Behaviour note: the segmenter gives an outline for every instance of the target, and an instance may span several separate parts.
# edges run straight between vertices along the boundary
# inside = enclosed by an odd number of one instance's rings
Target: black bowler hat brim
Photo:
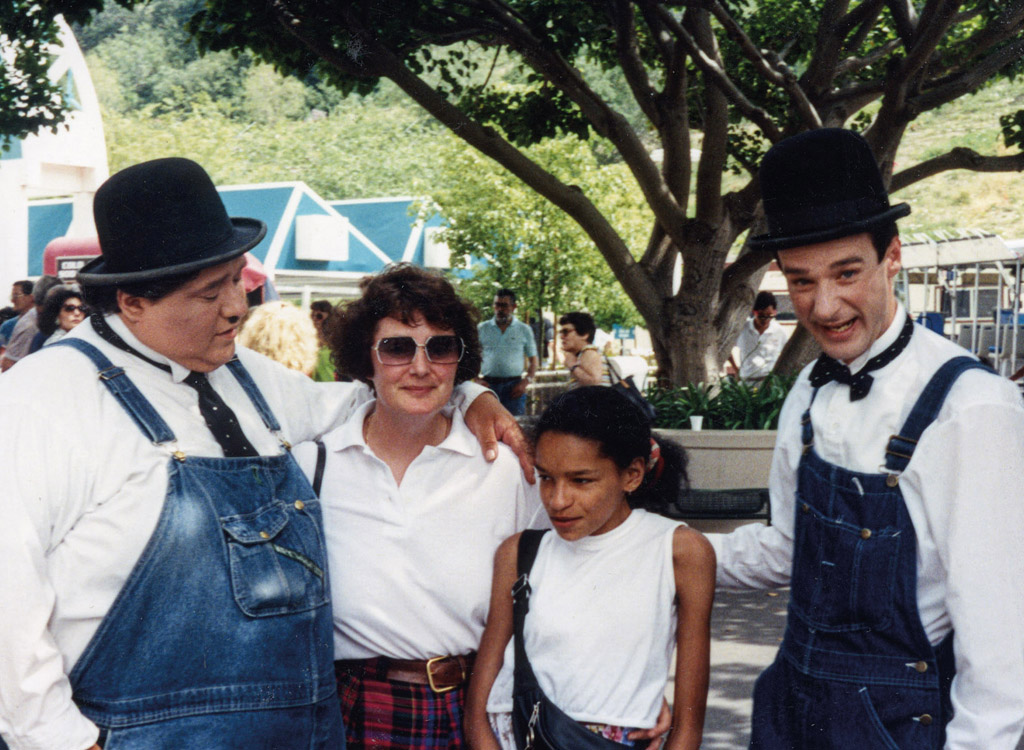
[[[898,203],[875,215],[857,220],[834,225],[813,231],[802,233],[774,236],[768,233],[750,238],[747,243],[751,250],[757,252],[774,252],[811,245],[869,232],[878,227],[904,217],[911,213],[911,207],[906,203]]]
[[[77,278],[78,283],[84,286],[103,286],[144,282],[193,273],[227,262],[242,255],[257,245],[265,237],[267,230],[266,224],[258,219],[238,217],[230,217],[232,232],[217,246],[206,250],[206,255],[200,259],[179,264],[133,271],[112,272],[102,255],[89,262],[78,271]]]

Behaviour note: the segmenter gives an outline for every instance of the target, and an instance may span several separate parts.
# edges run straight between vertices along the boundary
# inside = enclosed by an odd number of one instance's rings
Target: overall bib
[[[945,743],[945,726],[953,715],[949,695],[954,669],[951,632],[936,648],[928,640],[917,609],[917,538],[899,488],[899,476],[908,464],[921,434],[934,421],[952,384],[966,369],[989,369],[973,358],[959,357],[944,364],[931,379],[911,411],[898,436],[891,436],[884,458],[884,473],[866,475],[824,462],[814,450],[809,406],[802,419],[803,454],[798,467],[794,553],[787,627],[777,659],[755,682],[750,748],[762,750],[864,750],[870,748],[909,750],[940,749]]]
[[[69,676],[76,706],[100,728],[103,750],[128,750],[262,748],[269,750],[339,750],[345,745],[333,670],[332,621],[320,505],[305,477],[287,450],[276,456],[233,458],[187,456],[174,448],[174,434],[119,366],[115,367],[98,349],[78,339],[60,341],[88,355],[100,371],[100,379],[151,442],[168,447],[168,489],[156,529],[107,615]],[[236,358],[227,364],[270,430],[277,434],[281,427],[242,364]]]

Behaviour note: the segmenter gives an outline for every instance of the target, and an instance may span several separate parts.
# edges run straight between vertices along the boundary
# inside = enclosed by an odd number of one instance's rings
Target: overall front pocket
[[[226,537],[233,593],[239,608],[250,617],[262,617],[306,611],[327,603],[329,599],[326,584],[325,557],[319,525],[309,511],[310,503],[301,511],[283,503],[274,503],[249,514],[220,518]]]
[[[827,517],[798,497],[799,507],[796,524],[796,536],[791,587],[791,605],[799,616],[810,626],[820,630],[834,632],[888,628],[892,618],[896,593],[895,579],[900,547],[900,533],[893,528],[869,529]]]

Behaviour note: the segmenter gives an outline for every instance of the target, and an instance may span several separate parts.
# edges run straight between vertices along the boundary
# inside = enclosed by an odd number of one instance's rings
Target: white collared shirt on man
[[[131,346],[157,362],[171,365],[170,374],[102,340],[87,320],[68,334],[93,344],[125,372],[177,436],[176,444],[158,447],[148,440],[99,380],[92,360],[66,346],[40,351],[0,379],[0,410],[5,420],[0,435],[0,473],[5,479],[0,501],[0,526],[6,536],[0,587],[0,731],[14,750],[81,750],[93,744],[96,728],[75,709],[67,677],[127,578],[155,528],[166,492],[170,450],[204,456],[224,455],[199,412],[196,391],[181,382],[190,372],[140,343],[117,316],[107,316],[108,324]],[[367,388],[347,383],[317,383],[241,346],[237,353],[281,425],[281,437],[295,445],[329,431],[371,395]],[[281,452],[280,439],[270,432],[231,372],[224,366],[209,373],[210,383],[235,413],[245,435],[262,456]]]
[[[918,581],[917,596],[921,621],[933,645],[953,629],[957,673],[951,690],[955,715],[947,729],[947,750],[1014,750],[1024,724],[1024,563],[1019,540],[1024,524],[1024,403],[1014,383],[974,369],[962,375],[950,391],[936,421],[924,433],[899,485],[917,536]],[[815,451],[826,461],[856,472],[879,473],[889,436],[898,433],[921,391],[942,363],[966,352],[947,340],[919,326],[904,351],[890,364],[872,373],[875,382],[866,398],[851,403],[848,386],[833,382],[820,387],[811,409]],[[812,396],[807,367],[801,374],[782,410],[769,484],[773,526],[748,525],[729,535],[709,535],[718,557],[718,586],[725,588],[767,588],[788,585],[792,561],[796,472],[802,451],[800,420]],[[901,305],[890,327],[849,367],[854,373],[896,339],[907,315]]]
[[[736,344],[739,350],[739,368],[738,377],[742,380],[760,380],[765,378],[772,370],[788,339],[787,333],[775,318],[771,319],[764,332],[758,332],[751,317],[744,325]]]

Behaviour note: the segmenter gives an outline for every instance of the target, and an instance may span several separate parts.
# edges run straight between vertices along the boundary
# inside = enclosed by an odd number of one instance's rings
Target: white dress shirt
[[[72,348],[57,346],[40,351],[5,374],[0,383],[0,474],[4,483],[0,498],[0,527],[5,535],[0,591],[0,734],[13,750],[84,750],[96,742],[97,730],[74,706],[67,677],[124,583],[155,528],[166,493],[169,451],[204,456],[224,455],[199,413],[197,391],[181,382],[190,372],[140,343],[117,316],[107,316],[108,324],[130,345],[153,360],[171,365],[171,374],[105,342],[87,320],[67,335],[91,342],[126,373],[176,435],[175,445],[158,447],[149,441],[99,380],[93,362]],[[346,383],[319,384],[241,346],[237,353],[281,425],[281,437],[294,444],[320,436],[342,421],[371,394],[367,388]],[[209,382],[236,414],[245,435],[262,456],[282,451],[278,437],[269,432],[251,402],[227,367],[209,373]]]
[[[739,352],[739,371],[738,375],[741,380],[759,380],[765,378],[771,371],[788,339],[787,333],[776,319],[771,319],[763,334],[757,331],[752,318],[747,320],[737,341]]]
[[[950,391],[934,423],[923,434],[898,484],[917,535],[917,599],[922,623],[931,642],[935,645],[953,628],[957,674],[951,687],[955,715],[947,729],[947,750],[1014,750],[1024,725],[1024,560],[1019,541],[1024,525],[1024,404],[1014,383],[974,369],[962,375]],[[967,352],[923,327],[916,327],[908,346],[892,363],[872,373],[875,380],[867,397],[851,403],[848,386],[832,382],[820,387],[811,409],[815,451],[826,461],[856,472],[880,473],[889,437],[898,432],[927,382],[944,362]],[[768,588],[788,585],[791,573],[797,468],[802,453],[800,419],[812,396],[806,367],[783,406],[769,482],[773,526],[747,525],[728,535],[708,535],[718,555],[718,585],[725,588]],[[907,315],[901,305],[891,325],[872,347],[849,365],[854,373],[896,339]]]
[[[526,482],[517,459],[507,447],[500,446],[497,461],[488,463],[459,413],[454,413],[449,434],[438,446],[427,446],[409,465],[400,484],[396,483],[389,467],[375,455],[363,438],[363,425],[375,402],[364,404],[346,424],[323,438],[327,452],[321,495],[327,541],[335,631],[335,659],[360,659],[382,656],[400,659],[421,659],[474,652],[480,641],[488,610],[495,550],[503,540],[523,529],[547,524],[537,489]],[[296,456],[308,476],[312,476],[316,460],[315,447],[299,446]]]

